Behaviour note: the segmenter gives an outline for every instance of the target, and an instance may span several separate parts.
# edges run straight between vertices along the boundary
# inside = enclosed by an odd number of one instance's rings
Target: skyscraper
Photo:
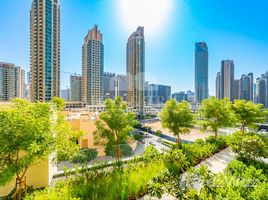
[[[60,9],[59,0],[33,0],[30,12],[30,60],[31,82],[31,90],[30,92],[32,101],[46,101],[50,100],[55,96],[59,96],[60,90]]]
[[[229,98],[230,101],[233,101],[234,97],[234,64],[232,60],[223,60],[221,63],[221,98]]]
[[[88,33],[84,39],[84,43],[82,49],[82,101],[89,105],[97,105],[102,103],[103,99],[103,83],[104,61],[104,53],[103,36],[99,29],[97,25],[94,26]]]
[[[220,99],[221,97],[221,73],[219,72],[217,73],[216,82],[216,98]]]
[[[13,98],[17,97],[18,98],[25,98],[25,71],[19,67],[14,65],[13,63],[8,63],[0,62],[0,101],[9,101]]]
[[[144,28],[142,27],[138,27],[136,31],[133,33],[131,35],[128,39],[126,51],[127,59],[126,57],[127,63],[126,69],[128,81],[127,100],[130,106],[137,110],[139,114],[143,114],[145,97],[145,49],[144,32]]]
[[[234,99],[240,99],[240,80],[239,79],[235,79],[234,82]]]
[[[104,72],[103,80],[104,84],[104,99],[114,99],[115,97],[115,92],[116,78],[116,74],[114,73]]]
[[[208,97],[208,50],[207,46],[205,42],[199,42],[195,44],[195,100],[196,102],[200,102],[204,99],[207,99]]]
[[[261,103],[262,104],[266,107],[268,107],[268,73],[266,70],[266,72],[256,79],[256,99],[257,103]]]
[[[26,79],[27,79],[26,84],[26,99],[29,100],[30,100],[30,72],[27,72]]]
[[[244,99],[248,101],[253,101],[253,73],[249,73],[248,75],[243,74],[240,79],[240,99]]]
[[[61,89],[60,92],[60,97],[66,101],[70,101],[70,87],[69,89],[67,85],[66,89]]]
[[[70,78],[70,94],[71,92],[70,99],[72,101],[81,101],[81,76],[79,75],[71,75]]]
[[[115,78],[116,78],[115,83],[115,97],[120,96],[122,97],[123,101],[126,101],[127,95],[127,76],[122,74],[117,74]]]
[[[177,92],[172,94],[172,98],[176,99],[177,102],[180,102],[184,100],[188,101],[188,98],[187,93],[186,93],[183,91],[179,92]]]

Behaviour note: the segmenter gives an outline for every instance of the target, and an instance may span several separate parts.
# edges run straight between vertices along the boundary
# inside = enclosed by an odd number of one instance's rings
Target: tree
[[[235,100],[235,102],[232,107],[233,110],[237,120],[240,124],[241,130],[243,134],[245,131],[245,127],[252,127],[252,128],[256,127],[255,123],[261,123],[266,121],[267,114],[267,110],[264,110],[262,104],[255,104],[252,102],[244,100]]]
[[[121,157],[120,146],[121,143],[125,143],[129,137],[130,135],[131,130],[132,132],[134,126],[138,123],[135,119],[135,114],[131,112],[127,112],[127,105],[123,102],[121,97],[117,97],[114,101],[110,99],[105,100],[106,111],[101,113],[98,120],[97,120],[95,124],[96,124],[97,131],[94,133],[95,143],[105,142],[107,146],[112,144],[115,145],[116,150],[116,158],[119,162]]]
[[[202,129],[205,130],[210,127],[215,134],[215,137],[218,137],[218,129],[221,128],[228,127],[233,125],[234,116],[232,111],[231,108],[232,105],[230,101],[226,98],[222,99],[218,99],[214,97],[212,97],[209,99],[203,100],[198,112],[204,119],[204,121],[202,121]]]
[[[180,146],[181,145],[180,134],[185,134],[190,132],[190,129],[193,125],[194,120],[194,116],[191,111],[188,102],[184,101],[183,100],[180,104],[174,99],[169,99],[171,100],[167,101],[163,109],[160,113],[159,116],[161,120],[163,128],[168,128],[176,137],[177,135],[177,142]]]
[[[40,102],[36,103],[30,103],[24,100],[16,99],[13,101],[13,105],[9,108],[0,111],[0,187],[11,181],[14,176],[16,177],[16,181],[14,198],[16,197],[20,200],[23,187],[26,187],[26,180],[25,175],[28,169],[33,165],[45,159],[49,159],[47,157],[53,153],[57,154],[55,160],[57,160],[69,158],[78,151],[79,147],[76,145],[76,141],[81,133],[73,132],[64,120],[63,116],[61,116],[59,112],[61,111],[62,105],[57,103],[63,103],[59,98],[56,98],[49,103]]]

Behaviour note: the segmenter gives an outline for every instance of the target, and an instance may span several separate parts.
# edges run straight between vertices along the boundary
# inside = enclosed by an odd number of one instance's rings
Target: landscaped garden
[[[75,157],[68,155],[61,141],[62,128],[68,128],[58,118],[58,124],[63,126],[46,129],[46,123],[50,125],[50,121],[42,120],[46,134],[44,141],[50,142],[54,139],[48,134],[52,129],[60,139],[53,144],[55,148],[51,149],[38,142],[38,136],[35,143],[44,149],[46,157],[52,150],[58,152],[63,157],[72,157],[73,162],[84,163],[82,167],[73,171],[65,169],[65,178],[57,182],[56,186],[28,193],[25,198],[26,200],[65,199],[136,199],[147,194],[160,198],[164,193],[168,193],[180,199],[268,199],[267,192],[268,181],[267,177],[268,167],[261,159],[268,157],[268,138],[264,135],[258,134],[253,131],[247,132],[246,127],[253,129],[256,122],[266,121],[267,112],[259,105],[244,101],[237,101],[233,104],[226,99],[220,100],[213,98],[203,101],[197,117],[192,113],[187,102],[178,103],[173,99],[168,102],[160,114],[161,121],[164,127],[170,130],[177,138],[176,144],[166,143],[171,149],[160,154],[153,146],[149,145],[142,156],[126,161],[122,161],[122,151],[121,144],[125,144],[137,122],[134,115],[126,112],[126,106],[119,97],[114,101],[110,100],[106,101],[106,111],[102,113],[96,122],[97,130],[95,137],[96,142],[105,144],[107,148],[112,146],[111,151],[116,160],[113,164],[100,163],[88,168],[87,163],[90,159],[95,158],[97,153],[93,150],[83,149],[79,151],[74,147]],[[214,174],[204,167],[197,169],[192,167],[229,146],[238,158],[231,162],[222,174]],[[210,129],[216,134],[203,140],[199,139],[189,145],[181,142],[180,135],[189,133],[190,129],[196,121],[205,129]],[[8,110],[10,117],[14,116],[27,124],[29,120],[36,120],[32,118],[23,118],[24,108],[19,105],[24,104],[29,111],[35,111],[46,120],[50,119],[48,115],[44,115],[43,111],[45,107],[49,112],[50,104],[27,104],[21,101],[18,105],[18,116]],[[28,163],[27,167],[41,158],[32,150],[28,152],[26,146],[22,146],[23,148],[13,152],[24,151],[26,155],[18,160],[27,159]],[[223,136],[218,134],[218,128],[240,125],[241,129],[230,136]],[[7,164],[3,163],[7,171],[11,165],[17,170],[18,176],[23,178],[23,172],[28,169],[21,163],[15,161]],[[3,183],[15,175],[17,171],[11,171],[10,175],[4,179],[0,179]],[[78,137],[70,132],[71,140],[70,146],[74,146],[74,137]],[[10,119],[6,117],[3,112],[2,119],[8,124]],[[20,126],[13,130],[20,136]],[[30,136],[34,132],[30,131],[26,133]],[[6,159],[8,155],[2,154],[1,156]],[[43,135],[41,132],[34,135]],[[25,157],[29,155],[36,157]],[[0,175],[5,172],[0,171]],[[3,136],[0,140],[4,141]]]
[[[59,181],[54,189],[52,188],[36,192],[26,199],[50,199],[54,198],[59,199],[63,198],[98,199],[135,199],[148,193],[148,182],[160,173],[164,173],[168,169],[181,169],[177,172],[184,172],[191,166],[198,163],[217,152],[226,146],[225,139],[221,137],[217,139],[208,138],[207,140],[200,140],[196,143],[192,144],[183,144],[183,149],[175,148],[172,150],[162,154],[158,153],[152,146],[148,146],[142,158],[139,158],[129,161],[119,168],[116,162],[112,167],[84,170],[83,169],[71,176],[66,180]]]

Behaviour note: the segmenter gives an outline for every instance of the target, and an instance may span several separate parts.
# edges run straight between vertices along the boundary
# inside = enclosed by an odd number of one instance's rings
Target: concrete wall
[[[48,159],[44,161],[39,162],[41,163],[36,164],[29,168],[26,174],[26,183],[28,186],[32,186],[35,188],[39,188],[49,186],[50,183],[52,179],[54,173],[57,169],[55,165],[52,164],[51,160],[48,160]],[[10,182],[3,187],[0,187],[0,197],[8,195],[15,185],[15,176]]]

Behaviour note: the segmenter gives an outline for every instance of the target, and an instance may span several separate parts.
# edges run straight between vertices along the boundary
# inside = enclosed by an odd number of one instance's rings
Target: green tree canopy
[[[236,118],[239,123],[240,123],[241,127],[241,130],[244,134],[245,130],[245,127],[249,127],[254,128],[256,127],[255,123],[260,123],[265,122],[267,115],[267,110],[264,110],[262,104],[255,104],[252,102],[244,100],[235,100],[235,102],[232,107],[233,110]]]
[[[135,114],[130,112],[127,112],[127,105],[123,102],[121,97],[117,97],[114,101],[110,99],[105,100],[106,111],[101,113],[99,116],[99,118],[96,122],[97,131],[94,134],[94,136],[96,143],[103,142],[110,145],[113,144],[116,146],[116,157],[119,162],[121,156],[120,151],[120,146],[118,145],[125,143],[134,127],[138,123],[135,119]]]
[[[177,142],[181,144],[181,141],[179,135],[181,134],[185,134],[190,132],[190,128],[193,126],[194,118],[194,117],[188,103],[189,102],[183,101],[179,103],[174,99],[169,99],[171,100],[167,101],[164,107],[160,113],[159,116],[161,120],[163,128],[168,128],[176,137],[177,135]]]
[[[213,96],[209,99],[203,100],[198,112],[202,116],[204,121],[202,121],[203,130],[206,130],[207,128],[211,128],[213,132],[214,132],[216,137],[218,136],[218,129],[221,128],[232,126],[234,121],[234,115],[231,108],[232,104],[227,98],[222,99],[218,99]]]
[[[25,175],[29,167],[43,160],[48,158],[51,153],[56,153],[56,160],[69,158],[79,150],[78,146],[76,145],[76,141],[81,133],[73,132],[59,112],[62,107],[52,101],[49,103],[40,102],[36,103],[30,103],[24,100],[15,99],[12,106],[7,109],[1,109],[0,114],[0,186],[2,186],[9,182],[16,175],[16,189],[18,184],[25,180]],[[58,99],[55,99],[55,102],[62,102]]]

